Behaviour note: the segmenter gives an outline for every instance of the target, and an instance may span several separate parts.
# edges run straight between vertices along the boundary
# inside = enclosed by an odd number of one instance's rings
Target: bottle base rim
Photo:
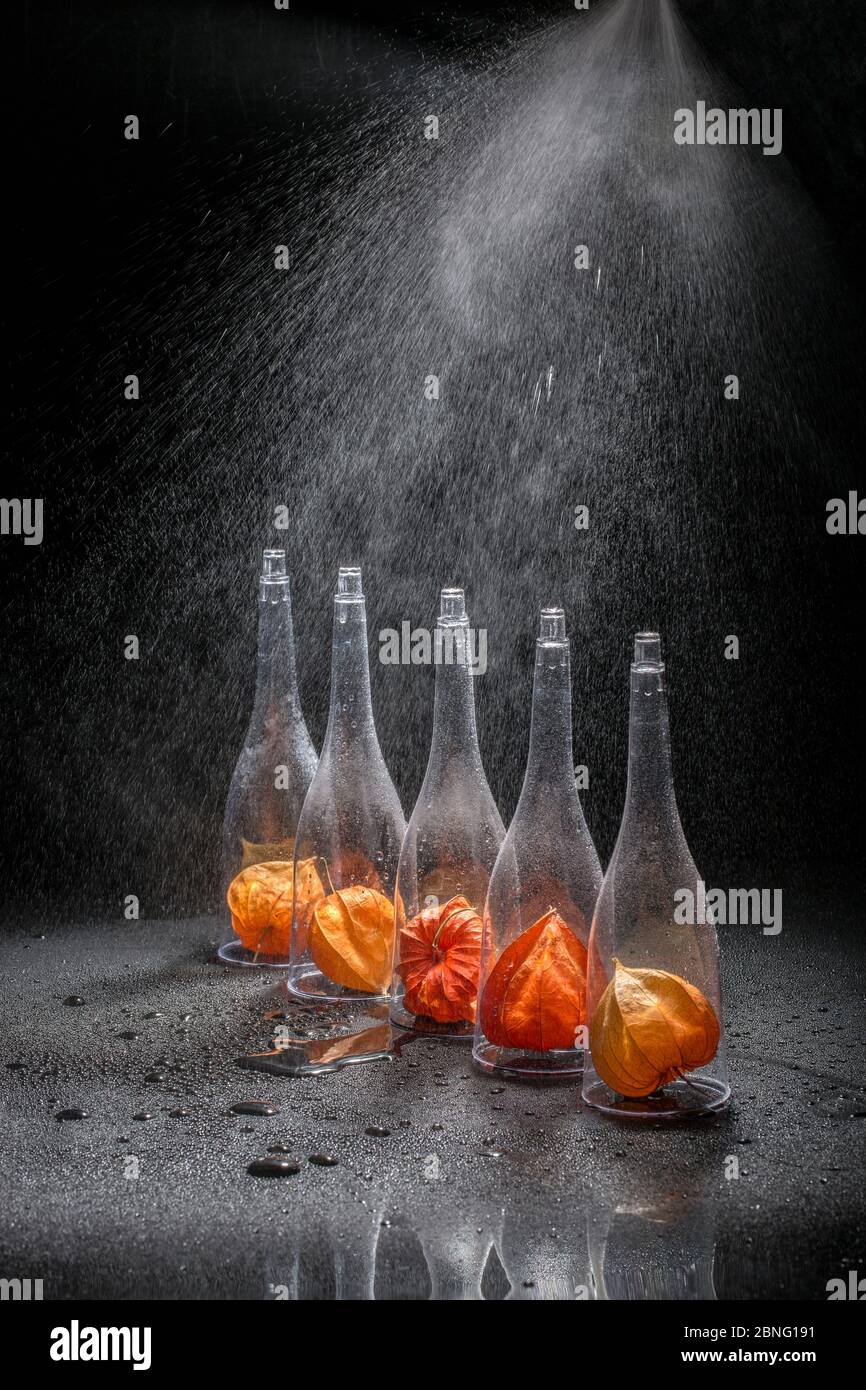
[[[464,1043],[469,1042],[474,1038],[474,1024],[469,1021],[453,1023],[438,1023],[431,1018],[413,1014],[404,1008],[401,1000],[391,999],[390,1020],[394,1025],[416,1034],[448,1041]]]
[[[334,1004],[387,1004],[391,997],[387,994],[376,994],[353,990],[347,987],[336,985],[325,976],[312,964],[289,964],[286,982],[287,992],[294,997],[307,1002],[311,1001]]]
[[[582,1077],[584,1069],[583,1052],[570,1049],[535,1052],[526,1049],[504,1048],[485,1041],[473,1046],[473,1061],[477,1068],[488,1075],[500,1075],[515,1079],[527,1079],[541,1081],[575,1080]]]
[[[731,1098],[731,1088],[727,1083],[711,1076],[693,1074],[669,1084],[653,1095],[635,1098],[618,1095],[597,1076],[585,1078],[582,1094],[583,1103],[597,1111],[623,1119],[639,1121],[674,1121],[717,1112],[726,1108]]]
[[[216,957],[218,962],[228,966],[237,967],[266,969],[287,971],[290,967],[290,961],[286,959],[269,959],[265,957],[257,957],[244,946],[240,940],[234,940],[223,943],[217,950]]]

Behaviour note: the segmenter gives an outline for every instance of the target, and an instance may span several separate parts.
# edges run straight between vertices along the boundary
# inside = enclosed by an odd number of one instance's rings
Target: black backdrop
[[[215,353],[205,389],[185,395],[185,363],[241,317],[259,312],[256,296],[225,306],[219,269],[239,237],[267,245],[274,237],[256,202],[256,152],[277,132],[288,162],[304,163],[346,97],[373,106],[381,99],[376,54],[395,42],[415,54],[459,54],[468,66],[544,12],[466,9],[456,16],[292,5],[300,26],[290,43],[268,4],[192,3],[20,7],[21,45],[12,110],[12,225],[19,246],[8,277],[20,294],[10,370],[14,422],[4,496],[44,496],[47,534],[40,548],[3,537],[3,902],[8,914],[119,914],[123,894],[137,892],[146,916],[212,907],[221,806],[252,699],[256,549],[275,538],[268,527],[275,473],[287,467],[294,489],[306,487],[305,460],[280,461],[278,429],[244,456],[242,540],[232,511],[245,391]],[[373,481],[365,497],[322,496],[326,516],[311,538],[289,534],[303,703],[317,745],[326,721],[331,590],[339,561],[364,564],[371,633],[406,616],[420,623],[433,611],[440,583],[464,583],[476,623],[490,627],[490,669],[478,687],[480,737],[491,784],[507,817],[519,790],[527,734],[534,611],[542,602],[564,601],[575,637],[575,758],[592,769],[585,806],[603,858],[612,848],[624,791],[629,633],[651,623],[667,635],[680,811],[695,857],[710,879],[783,885],[802,873],[824,884],[862,857],[862,538],[826,536],[825,501],[866,483],[859,449],[860,149],[856,132],[855,5],[818,6],[804,0],[753,7],[685,0],[680,8],[713,61],[760,104],[785,107],[786,154],[823,217],[834,294],[803,409],[806,431],[829,444],[820,462],[790,452],[792,431],[781,424],[777,449],[754,445],[748,412],[722,457],[700,460],[672,534],[660,535],[645,495],[622,505],[604,543],[612,594],[599,612],[581,606],[564,502],[541,539],[513,524],[480,550],[470,534],[484,526],[484,498],[469,478],[447,480],[440,558],[419,560],[411,539],[383,555],[376,541],[384,499]],[[408,813],[422,774],[430,720],[430,674],[373,665],[380,739]],[[139,146],[133,168],[117,132],[123,112],[141,110],[162,137]],[[140,361],[148,362],[146,401],[130,413],[117,384]],[[797,360],[804,308],[792,298],[781,356]],[[119,656],[124,633],[139,633],[146,657],[136,665]],[[723,634],[741,636],[740,663],[719,660]],[[186,196],[191,180],[208,194],[209,222]],[[265,358],[248,368],[264,390],[272,363]],[[519,575],[521,603],[496,602]],[[720,551],[726,561],[707,578],[706,550]]]

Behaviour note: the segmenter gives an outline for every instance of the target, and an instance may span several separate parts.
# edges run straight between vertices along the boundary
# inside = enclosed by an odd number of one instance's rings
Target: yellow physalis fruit
[[[334,891],[314,908],[309,922],[309,946],[313,961],[325,976],[338,985],[368,993],[385,994],[391,981],[395,931],[395,914],[391,901],[377,890],[360,885]]]
[[[244,947],[255,955],[275,959],[287,959],[290,951],[292,917],[295,882],[292,861],[272,861],[249,865],[234,878],[228,889],[227,899],[232,915],[232,925]],[[301,930],[305,933],[308,914],[312,907],[324,897],[324,890],[312,858],[297,864],[298,923]],[[301,941],[298,949],[303,949],[305,943]]]
[[[294,844],[292,840],[283,840],[263,842],[248,841],[244,837],[240,837],[242,856],[241,865],[242,869],[254,864],[286,861],[291,862],[294,856]]]
[[[716,1052],[721,1034],[715,1012],[701,991],[679,976],[657,969],[624,968],[614,957],[615,972],[600,999],[590,1026],[590,1045],[595,1071],[611,1089],[627,1097],[644,1097],[683,1074],[710,1063]]]

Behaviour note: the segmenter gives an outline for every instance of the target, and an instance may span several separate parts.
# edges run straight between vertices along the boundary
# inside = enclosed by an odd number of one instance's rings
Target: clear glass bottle
[[[703,911],[703,886],[685,840],[673,787],[665,674],[659,635],[639,632],[635,639],[631,684],[628,785],[623,820],[595,910],[589,944],[588,999],[590,1056],[586,1056],[582,1095],[588,1104],[615,1115],[662,1118],[720,1109],[730,1097],[724,1044],[717,938],[711,912]]]
[[[284,550],[264,550],[259,586],[257,675],[253,709],[247,733],[232,776],[224,815],[222,866],[222,901],[230,895],[227,929],[218,956],[228,963],[287,967],[289,958],[294,841],[301,809],[316,769],[317,759],[301,710],[296,670],[290,585]],[[258,875],[244,872],[261,863],[267,867]]]
[[[491,875],[485,911],[479,991],[473,1057],[482,1069],[517,1076],[578,1075],[582,1070],[586,1015],[587,947],[592,916],[602,880],[601,866],[581,808],[573,766],[570,652],[562,608],[548,608],[541,611],[535,663],[529,756],[518,806]]]
[[[378,743],[372,709],[365,602],[360,569],[344,566],[339,572],[334,604],[330,713],[322,754],[301,813],[296,840],[295,879],[303,889],[295,894],[292,930],[292,960],[288,978],[288,990],[301,997],[332,1001],[385,999],[391,987],[395,928],[394,901],[398,859],[405,828],[401,806]]]
[[[434,636],[435,687],[432,743],[423,784],[409,824],[400,857],[397,890],[398,933],[391,1017],[399,1026],[447,1037],[466,1039],[473,1035],[481,941],[481,918],[491,871],[506,833],[485,776],[478,744],[475,713],[472,638],[462,590],[449,588],[441,590],[440,613]]]

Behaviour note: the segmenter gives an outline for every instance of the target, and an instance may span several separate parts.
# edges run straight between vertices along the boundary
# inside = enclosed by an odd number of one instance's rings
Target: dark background
[[[440,584],[463,583],[474,623],[490,628],[490,670],[478,686],[479,732],[489,779],[507,818],[519,791],[525,756],[535,609],[547,601],[566,604],[575,644],[575,754],[592,775],[584,806],[603,858],[611,851],[624,795],[629,634],[647,624],[666,634],[679,805],[693,854],[709,879],[783,886],[804,877],[828,888],[862,859],[862,538],[826,536],[825,502],[864,485],[861,444],[862,140],[857,54],[863,50],[861,6],[788,0],[754,6],[684,0],[678,7],[711,63],[754,104],[785,108],[785,156],[820,217],[819,259],[808,256],[769,309],[756,298],[755,383],[735,423],[716,439],[711,412],[659,400],[647,380],[615,406],[623,432],[605,430],[605,468],[625,486],[593,535],[595,590],[585,595],[570,520],[589,461],[551,446],[544,458],[547,489],[531,522],[522,504],[504,512],[495,494],[512,486],[506,460],[494,458],[486,475],[448,458],[411,481],[412,512],[395,516],[385,476],[369,458],[364,487],[287,440],[299,394],[272,394],[288,357],[302,377],[306,323],[301,280],[290,335],[258,277],[275,241],[302,245],[326,235],[330,170],[356,161],[355,179],[375,178],[411,97],[417,113],[449,64],[470,76],[563,7],[401,9],[293,5],[291,20],[262,3],[17,6],[21,29],[11,113],[13,281],[20,315],[12,324],[12,434],[4,496],[44,496],[46,537],[39,549],[3,537],[3,895],[6,914],[120,916],[123,894],[138,893],[146,917],[213,907],[222,804],[253,696],[256,550],[275,539],[268,522],[275,497],[298,504],[298,528],[288,535],[304,711],[318,747],[326,720],[331,595],[337,563],[363,563],[371,628],[430,621]],[[431,673],[372,664],[379,737],[408,814],[423,773],[431,714]],[[694,449],[686,481],[672,500],[665,479],[674,437]],[[138,112],[148,133],[132,150],[122,138],[122,117]],[[681,383],[700,368],[700,352],[672,360],[668,371]],[[143,401],[123,402],[122,378],[140,371]],[[721,660],[724,634],[740,635],[741,661]],[[122,637],[139,634],[143,659],[123,661]],[[347,156],[341,143],[352,121],[361,133]]]

